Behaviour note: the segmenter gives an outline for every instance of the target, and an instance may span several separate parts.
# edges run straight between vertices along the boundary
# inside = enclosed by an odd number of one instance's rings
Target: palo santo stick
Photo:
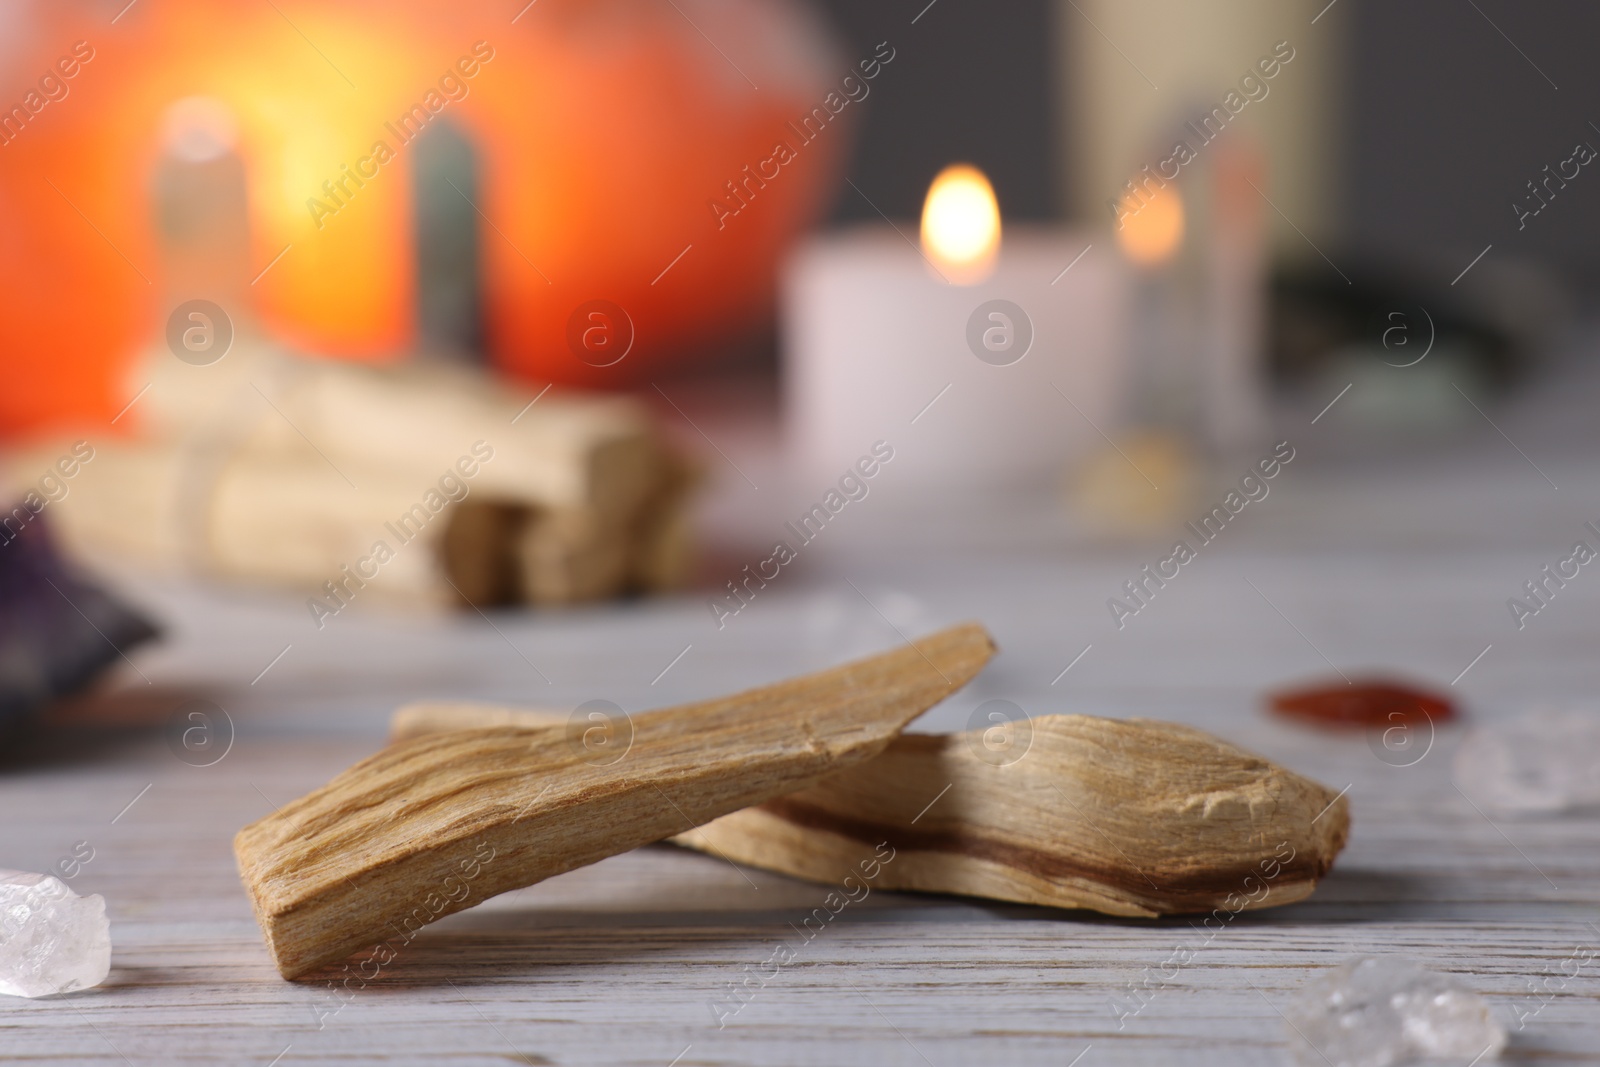
[[[633,720],[631,746],[621,758],[600,766],[565,729],[501,727],[424,736],[392,746],[339,775],[331,783],[244,828],[234,839],[239,868],[276,965],[287,979],[398,936],[407,942],[419,926],[492,896],[660,839],[729,812],[807,787],[831,773],[878,754],[902,726],[970,680],[994,652],[992,641],[980,625],[968,624],[936,633],[910,647],[734,696],[651,713]]]
[[[441,606],[455,599],[456,594],[441,576],[440,543],[455,515],[453,503],[421,525],[408,512],[437,481],[437,471],[414,479],[392,470],[345,466],[343,474],[314,454],[212,454],[162,443],[111,443],[98,444],[93,461],[83,464],[67,495],[49,510],[68,548],[86,558],[117,554],[145,566],[223,578],[282,584],[338,607],[322,583],[343,583],[343,596],[364,601],[379,599]],[[392,558],[360,579],[347,577],[381,540]],[[410,516],[410,540],[402,542],[386,525]],[[362,487],[358,491],[344,478],[348,475]]]
[[[1136,916],[1266,907],[1304,899],[1329,868],[1349,834],[1348,805],[1331,790],[1190,727],[1160,722],[1065,715],[1029,719],[1032,740],[1019,760],[1003,766],[986,760],[983,733],[899,736],[881,755],[805,790],[721,818],[673,838],[678,844],[824,883],[839,883],[874,846],[886,841],[896,852],[873,882],[879,888],[951,893]],[[558,712],[462,704],[415,704],[394,713],[391,736],[510,720],[531,726],[561,719]]]
[[[391,715],[389,741],[393,743],[427,735],[471,729],[511,726],[526,728],[535,728],[565,725],[569,720],[569,713],[554,708],[534,707],[511,707],[475,702],[429,702],[416,703],[399,708]]]
[[[219,435],[234,448],[251,454],[307,453],[309,440],[337,466],[390,467],[435,478],[476,440],[484,439],[495,449],[495,458],[475,476],[475,493],[543,507],[590,507],[608,516],[631,517],[652,493],[662,471],[662,448],[646,408],[633,398],[558,390],[536,394],[461,367],[423,360],[380,366],[291,356],[269,344],[241,340],[224,360],[199,368],[174,359],[163,344],[150,352],[138,381],[155,384],[130,417],[140,419],[148,437],[178,441]]]
[[[512,549],[523,602],[538,604],[566,604],[601,598],[617,594],[626,583],[629,557],[628,530],[592,511],[575,509],[563,510],[538,510],[529,515]]]
[[[646,504],[634,526],[630,540],[629,583],[632,588],[645,593],[656,593],[676,589],[686,584],[694,563],[694,541],[690,503],[693,490],[701,479],[701,470],[681,457],[670,453],[665,457],[663,478],[655,494]]]
[[[749,864],[826,882],[839,882],[872,846],[886,840],[897,852],[874,884],[882,888],[952,893],[1136,916],[1257,908],[1289,903],[1309,896],[1347,840],[1348,803],[1334,791],[1191,727],[1155,721],[1056,715],[1030,719],[1031,743],[1019,760],[1001,767],[985,760],[983,731],[944,736],[902,735],[882,756],[801,792],[724,817],[674,840]]]

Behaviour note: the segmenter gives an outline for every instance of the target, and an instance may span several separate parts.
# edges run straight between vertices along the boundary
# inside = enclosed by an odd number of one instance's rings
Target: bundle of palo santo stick
[[[149,383],[127,414],[140,431],[134,439],[96,438],[87,442],[93,458],[81,463],[49,511],[70,548],[93,557],[123,557],[145,565],[306,590],[318,623],[356,599],[382,598],[439,604],[563,603],[672,588],[686,576],[690,544],[685,506],[692,479],[686,463],[664,444],[647,410],[629,398],[525,390],[458,366],[420,361],[384,367],[300,358],[244,343],[210,366],[189,365],[160,350],[128,394]],[[40,448],[12,458],[6,473],[18,492],[63,449]]]

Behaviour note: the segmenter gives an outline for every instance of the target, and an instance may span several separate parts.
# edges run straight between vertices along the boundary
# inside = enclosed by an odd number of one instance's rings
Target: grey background
[[[1520,233],[1510,205],[1544,166],[1566,158],[1580,138],[1600,148],[1599,65],[1592,54],[1600,38],[1600,4],[1555,0],[1519,5],[1506,0],[1340,0],[1324,16],[1347,34],[1339,182],[1342,246],[1352,250],[1470,256],[1492,241],[1502,254],[1529,256],[1564,266],[1576,277],[1600,277],[1600,173],[1584,172]],[[927,0],[862,3],[856,0],[813,0],[834,26],[852,60],[887,38],[899,53],[866,102],[850,177],[879,208],[894,218],[917,218],[928,181],[948,161],[970,160],[990,174],[1007,218],[1062,218],[1069,192],[1055,148],[1058,135],[1057,4],[1048,0],[1012,0],[1002,5],[940,0],[911,24]],[[832,213],[835,224],[877,217],[873,207],[846,185]],[[1304,3],[1308,23],[1326,0]],[[1067,32],[1092,32],[1073,18]]]
[[[876,43],[886,40],[896,49],[895,60],[876,79],[863,109],[850,177],[878,208],[893,218],[918,218],[929,181],[948,163],[965,160],[985,170],[994,185],[1005,218],[1058,218],[1065,205],[1054,157],[1057,134],[1052,0],[1009,0],[1000,4],[981,4],[966,0],[939,0],[912,25],[929,0],[891,0],[864,4],[858,0],[816,0],[844,44],[847,63],[871,54]],[[878,218],[877,212],[856,191],[845,185],[833,215],[838,223]]]

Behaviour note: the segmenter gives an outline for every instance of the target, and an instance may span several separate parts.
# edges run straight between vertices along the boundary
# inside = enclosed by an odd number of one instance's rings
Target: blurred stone
[[[1600,718],[1591,713],[1544,709],[1505,724],[1477,726],[1466,734],[1455,756],[1454,777],[1461,789],[1484,810],[1510,815],[1557,813],[1600,806]]]
[[[1269,705],[1276,714],[1320,725],[1365,728],[1404,728],[1421,722],[1442,723],[1455,718],[1455,707],[1448,697],[1405,683],[1378,678],[1357,680],[1337,679],[1324,684],[1279,691],[1269,695]]]
[[[0,729],[29,717],[55,699],[82,690],[136,646],[157,636],[155,626],[97,585],[77,575],[53,543],[48,515],[32,515],[18,532],[12,529],[20,516],[31,516],[30,508],[18,503],[8,514],[8,526],[0,527]]]
[[[1193,458],[1194,446],[1174,434],[1142,430],[1128,436],[1119,445],[1102,448],[1070,472],[1065,487],[1068,505],[1074,517],[1089,530],[1102,535],[1148,536],[1175,526],[1192,510],[1202,472]]]
[[[1479,1062],[1497,1057],[1508,1037],[1483,998],[1446,977],[1428,971],[1406,960],[1360,957],[1307,984],[1285,1015],[1297,1062],[1308,1067],[1388,1067],[1418,1058],[1458,1057]]]
[[[57,878],[42,874],[0,870],[0,993],[33,998],[93,987],[103,981],[109,971],[111,946],[104,899],[98,895],[79,897]]]

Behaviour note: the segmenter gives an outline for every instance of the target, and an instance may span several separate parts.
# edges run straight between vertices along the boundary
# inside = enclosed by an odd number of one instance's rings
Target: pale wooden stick
[[[566,508],[535,509],[527,513],[510,542],[511,571],[523,601],[542,605],[565,604],[608,597],[629,592],[662,592],[684,583],[692,562],[692,535],[687,504],[695,479],[695,471],[683,461],[667,455],[660,483],[631,522],[622,522],[592,509]]]
[[[390,720],[389,741],[393,743],[427,735],[470,729],[509,726],[536,728],[565,725],[571,713],[552,708],[536,707],[511,707],[475,702],[442,702],[426,701],[403,706],[393,713]]]
[[[477,492],[546,507],[589,507],[607,515],[630,517],[653,491],[661,472],[662,448],[646,408],[636,399],[556,389],[544,395],[456,366],[422,360],[381,366],[291,356],[269,345],[244,339],[216,364],[196,368],[177,360],[162,346],[151,352],[142,382],[154,382],[149,394],[133,412],[149,437],[179,440],[221,432],[245,453],[304,453],[310,442],[339,466],[390,467],[434,479],[480,438],[495,450],[475,478]]]
[[[1039,717],[1008,727],[1018,758],[1002,765],[981,731],[952,735],[900,735],[881,755],[798,793],[731,814],[673,838],[676,843],[815,881],[838,884],[876,844],[887,841],[897,855],[872,882],[876,887],[962,894],[1135,916],[1267,907],[1305,898],[1329,868],[1349,834],[1348,805],[1333,791],[1190,727],[1161,722],[1060,715]],[[392,720],[392,737],[508,721],[534,726],[566,720],[560,711],[427,702],[399,709]]]
[[[587,509],[551,509],[531,513],[512,546],[522,599],[533,604],[564,604],[604,598],[620,592],[626,582],[629,557],[629,529]]]
[[[440,545],[459,505],[448,504],[417,531],[409,527],[403,542],[390,527],[420,501],[431,485],[393,470],[346,465],[337,470],[316,454],[225,454],[215,457],[160,442],[135,444],[99,443],[92,461],[82,465],[65,498],[48,506],[54,524],[71,550],[89,559],[114,554],[146,566],[231,579],[282,584],[336,606],[322,583],[341,585],[343,597],[365,602],[380,599],[423,605],[445,605],[456,598],[444,574]],[[390,559],[352,578],[381,541]]]
[[[981,626],[969,624],[939,632],[905,648],[819,673],[729,697],[646,714],[631,722],[631,749],[618,737],[599,759],[565,729],[501,727],[419,737],[390,747],[338,776],[331,783],[244,828],[234,839],[239,868],[276,965],[285,977],[296,977],[363,947],[409,940],[419,926],[487,898],[671,835],[722,815],[812,785],[824,776],[880,753],[902,726],[972,678],[993,653],[993,643]]]
[[[442,568],[453,583],[458,597],[466,605],[481,608],[517,603],[521,598],[514,547],[528,519],[528,508],[491,501],[476,501],[470,498],[455,505],[439,545]]]
[[[1135,916],[1250,909],[1285,904],[1308,897],[1344,845],[1350,824],[1346,800],[1325,787],[1191,727],[1162,722],[1058,715],[1028,719],[1032,741],[1017,761],[1002,765],[984,759],[984,731],[942,736],[902,735],[883,755],[801,792],[721,818],[674,840],[739,861],[824,882],[839,882],[874,844],[887,841],[898,853],[874,883],[878,887],[962,894]]]
[[[690,503],[693,491],[701,479],[701,470],[680,456],[669,453],[666,457],[665,470],[661,483],[634,525],[630,546],[629,585],[643,593],[656,593],[676,589],[686,584],[694,563],[694,543]]]

